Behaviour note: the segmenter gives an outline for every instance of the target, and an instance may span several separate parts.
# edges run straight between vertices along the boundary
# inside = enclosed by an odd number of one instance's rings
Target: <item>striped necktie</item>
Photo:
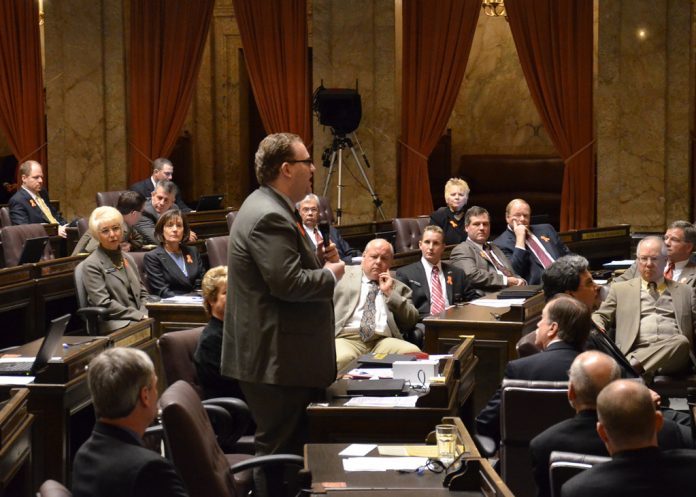
[[[437,315],[445,310],[445,301],[443,295],[441,283],[439,277],[439,269],[437,266],[433,266],[432,270],[431,279],[431,311],[430,311],[432,315]]]

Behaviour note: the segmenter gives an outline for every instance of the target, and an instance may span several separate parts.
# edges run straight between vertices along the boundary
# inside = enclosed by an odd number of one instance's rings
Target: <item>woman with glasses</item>
[[[195,248],[187,246],[184,241],[189,239],[190,229],[185,216],[177,209],[167,211],[161,215],[155,226],[155,235],[161,246],[146,254],[144,258],[144,266],[149,286],[155,295],[165,298],[190,293],[199,287],[204,271],[200,256]]]
[[[113,207],[103,206],[95,209],[89,217],[89,228],[93,237],[99,241],[99,246],[81,263],[83,270],[83,281],[89,306],[104,307],[109,311],[108,320],[101,322],[101,333],[107,333],[126,326],[133,322],[148,318],[145,304],[148,294],[141,283],[137,268],[133,260],[121,247],[124,220],[122,214]]]

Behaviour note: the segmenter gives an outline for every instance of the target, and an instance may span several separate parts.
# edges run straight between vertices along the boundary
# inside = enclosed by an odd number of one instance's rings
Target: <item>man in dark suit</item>
[[[318,227],[319,223],[319,197],[311,192],[302,200],[296,206],[301,216],[303,227],[315,248],[324,241]],[[329,226],[329,238],[336,246],[339,254],[339,258],[347,264],[353,264],[353,257],[359,257],[362,253],[358,250],[353,248],[343,239],[338,231],[335,227]]]
[[[567,372],[574,359],[581,353],[591,325],[590,312],[586,306],[574,298],[561,294],[548,302],[544,308],[536,330],[536,343],[543,351],[540,353],[508,362],[504,375],[505,378],[535,381],[567,381],[568,377]],[[499,443],[500,435],[500,388],[489,401],[476,419],[478,433],[490,437]]]
[[[696,288],[696,259],[691,256],[696,246],[696,228],[693,224],[683,220],[673,221],[664,234],[664,240],[667,251],[667,264],[664,270],[664,277]],[[636,261],[618,277],[612,279],[612,283],[627,281],[640,276]]]
[[[143,446],[142,438],[146,429],[155,418],[158,410],[157,380],[152,362],[145,352],[131,348],[116,347],[104,351],[90,362],[88,369],[88,384],[97,420],[91,436],[79,449],[73,462],[72,493],[73,497],[119,497],[123,496],[158,497],[180,497],[188,495],[183,483],[172,464],[156,452]]]
[[[510,261],[498,247],[488,242],[490,235],[490,217],[488,212],[485,208],[478,206],[473,206],[465,212],[464,221],[467,234],[467,239],[456,246],[451,253],[450,260],[456,266],[462,269],[469,279],[474,288],[486,291],[494,291],[511,286],[526,285],[526,280],[514,273]]]
[[[423,231],[419,245],[422,255],[421,260],[398,269],[396,273],[396,278],[410,288],[412,292],[411,298],[419,313],[421,319],[426,316],[439,314],[448,306],[455,303],[471,301],[479,296],[471,286],[467,277],[461,269],[452,265],[440,262],[445,249],[444,232],[438,225],[428,225]]]
[[[166,180],[172,181],[173,177],[174,169],[172,162],[166,158],[157,158],[152,163],[152,172],[151,176],[130,186],[129,190],[135,191],[143,195],[146,199],[150,198],[158,182]],[[183,201],[180,195],[180,192],[177,186],[175,198],[175,203],[181,212],[189,212],[192,210]]]
[[[567,247],[563,244],[554,228],[548,224],[530,225],[531,209],[528,203],[521,199],[514,199],[506,206],[506,216],[507,228],[494,242],[506,255],[511,261],[514,271],[525,279],[528,284],[541,284],[541,276],[545,268],[549,267],[557,258],[570,253]]]
[[[255,438],[257,455],[284,453],[301,454],[307,438],[306,406],[322,397],[324,388],[336,379],[333,307],[332,300],[335,283],[342,278],[345,266],[332,243],[323,253],[324,263],[320,261],[301,224],[295,205],[310,191],[314,166],[305,146],[297,135],[281,133],[267,136],[260,144],[256,156],[256,176],[261,187],[246,198],[230,231],[228,256],[229,288],[225,313],[221,368],[222,375],[238,379],[257,426]],[[254,471],[257,495],[275,494],[281,490],[267,488],[268,484],[279,484],[283,477]]]
[[[172,181],[166,180],[162,180],[157,183],[156,188],[152,191],[142,210],[142,214],[134,227],[142,236],[144,244],[158,245],[159,241],[155,234],[155,227],[161,215],[173,208],[178,209],[174,202],[178,191],[177,187]],[[190,229],[188,242],[193,242],[197,240],[197,235]]]
[[[568,400],[576,412],[575,417],[563,421],[552,426],[534,438],[530,444],[530,452],[534,477],[538,487],[538,496],[543,497],[551,495],[549,477],[549,459],[552,451],[561,451],[604,456],[608,456],[608,451],[596,431],[597,418],[596,403],[599,392],[608,384],[620,378],[621,370],[618,364],[609,356],[599,351],[589,351],[581,354],[573,361],[569,374]],[[663,427],[658,434],[658,445],[664,449],[685,448],[693,448],[693,442],[688,428],[680,426],[673,421],[666,419]]]
[[[58,224],[58,235],[66,239],[66,228],[68,223],[55,208],[51,205],[47,191],[43,187],[44,178],[41,164],[33,160],[29,160],[20,165],[19,170],[22,185],[9,200],[10,217],[13,225],[40,223]]]
[[[642,384],[629,380],[619,380],[611,383],[601,391],[597,399],[598,420],[596,430],[612,457],[611,461],[597,465],[573,477],[563,485],[561,495],[565,497],[652,497],[659,496],[682,497],[692,496],[696,487],[696,451],[683,449],[663,450],[658,447],[658,433],[663,425],[662,414],[656,410],[649,390]]]

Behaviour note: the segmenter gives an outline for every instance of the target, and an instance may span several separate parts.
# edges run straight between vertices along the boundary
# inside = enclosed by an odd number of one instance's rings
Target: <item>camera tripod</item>
[[[335,211],[336,217],[336,224],[340,226],[342,217],[342,190],[344,186],[342,177],[343,163],[343,150],[347,148],[351,151],[353,158],[365,181],[373,202],[384,221],[386,217],[381,207],[383,203],[373,188],[353,144],[353,141],[347,136],[352,134],[353,138],[360,148],[365,164],[369,169],[370,165],[364,152],[354,132],[347,134],[335,134],[331,145],[324,152],[322,156],[323,166],[329,168],[328,173],[326,177],[322,196],[326,197],[333,174],[336,168],[336,163],[338,167],[337,196],[337,207]]]

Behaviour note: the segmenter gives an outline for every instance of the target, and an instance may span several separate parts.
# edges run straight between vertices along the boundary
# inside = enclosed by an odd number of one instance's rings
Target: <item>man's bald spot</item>
[[[531,207],[525,200],[517,198],[512,200],[507,204],[505,212],[507,216],[508,215],[515,204],[517,204],[526,205],[529,209],[531,214]]]
[[[388,249],[393,259],[394,253],[393,246],[386,239],[377,238],[368,242],[365,247],[365,252],[373,248],[380,250],[386,246]]]
[[[606,354],[598,351],[586,351],[576,357],[571,366],[569,373],[569,380],[575,392],[576,397],[576,401],[583,405],[588,406],[596,405],[596,400],[599,393],[610,383],[620,378],[621,371],[615,360]]]
[[[638,442],[649,442],[655,433],[655,405],[649,390],[642,384],[636,381],[628,380],[617,380],[605,387],[599,395],[597,401],[597,409],[599,421],[604,427],[610,439],[617,445],[634,444]]]

